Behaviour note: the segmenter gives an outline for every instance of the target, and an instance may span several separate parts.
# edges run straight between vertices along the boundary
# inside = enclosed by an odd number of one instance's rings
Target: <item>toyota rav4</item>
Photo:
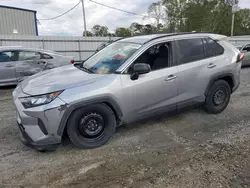
[[[80,148],[93,148],[105,144],[115,132],[117,126],[150,117],[170,112],[177,112],[181,109],[199,104],[209,113],[215,114],[220,113],[228,106],[231,94],[237,89],[240,83],[240,73],[243,56],[240,51],[228,42],[226,36],[204,33],[179,33],[175,34],[163,34],[139,36],[117,40],[93,55],[81,64],[76,64],[39,73],[26,79],[17,86],[13,93],[14,102],[17,110],[17,120],[21,135],[21,140],[26,144],[42,151],[53,150],[60,144],[63,136],[66,133],[74,145]]]

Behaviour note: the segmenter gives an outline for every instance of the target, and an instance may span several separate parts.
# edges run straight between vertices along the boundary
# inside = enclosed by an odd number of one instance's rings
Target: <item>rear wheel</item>
[[[225,109],[228,105],[230,101],[231,93],[231,89],[229,85],[226,81],[222,80],[217,80],[219,81],[214,82],[207,95],[205,103],[205,110],[209,113],[216,114],[220,113],[225,110]]]
[[[115,116],[113,112],[107,105],[103,104],[95,104],[97,105],[86,106],[88,107],[81,108],[75,111],[70,118],[67,127],[67,132],[69,137],[73,144],[79,148],[93,148],[98,147],[106,143],[110,138],[114,134],[116,126],[116,120]]]

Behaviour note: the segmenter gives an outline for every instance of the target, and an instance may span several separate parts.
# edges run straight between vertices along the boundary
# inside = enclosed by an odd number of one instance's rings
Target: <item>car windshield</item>
[[[113,73],[130,57],[143,45],[140,44],[124,42],[116,42],[114,43],[109,45],[84,62],[83,67],[84,68],[89,70],[89,72],[99,74],[109,74]]]

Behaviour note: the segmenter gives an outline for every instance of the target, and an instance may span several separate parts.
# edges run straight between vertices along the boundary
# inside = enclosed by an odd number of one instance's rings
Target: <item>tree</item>
[[[129,28],[131,31],[133,35],[140,35],[143,31],[143,25],[139,24],[135,22],[134,23],[133,22]]]
[[[94,27],[93,25],[92,31],[94,36],[109,36],[109,34],[108,27],[99,25],[95,25]]]
[[[142,34],[152,34],[157,32],[157,28],[149,24],[147,24],[143,26],[143,29]]]
[[[89,37],[93,36],[93,33],[89,31],[86,31],[87,37]],[[83,31],[83,36],[85,36],[85,31]]]
[[[128,37],[132,36],[132,34],[130,30],[126,28],[122,28],[124,27],[120,28],[117,28],[115,31],[116,36],[119,37]]]
[[[154,3],[153,3],[149,6],[148,11],[148,17],[154,19],[155,21],[155,26],[158,27],[162,20],[163,21],[166,17],[166,13],[164,9],[164,6],[163,6],[161,1],[158,2]]]

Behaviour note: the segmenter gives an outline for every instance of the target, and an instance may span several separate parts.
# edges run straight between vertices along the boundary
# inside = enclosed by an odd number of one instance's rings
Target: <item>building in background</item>
[[[13,7],[5,6],[0,5],[0,35],[22,35],[37,36],[38,34],[37,22],[36,15],[36,11],[32,10],[25,9]]]

